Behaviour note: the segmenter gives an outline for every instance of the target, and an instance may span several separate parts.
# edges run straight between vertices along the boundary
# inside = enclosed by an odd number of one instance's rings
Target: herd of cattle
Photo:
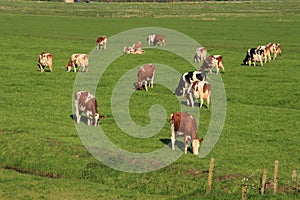
[[[212,74],[212,69],[216,68],[216,74],[219,74],[219,69],[220,67],[225,74],[225,69],[223,63],[223,57],[220,55],[207,55],[207,49],[204,47],[200,47],[195,50],[194,59],[194,63],[202,63],[198,70],[194,71],[190,71],[182,74],[179,80],[179,84],[175,90],[175,95],[182,96],[186,99],[186,105],[189,106],[194,107],[195,99],[198,99],[200,103],[200,109],[202,106],[205,99],[206,101],[206,107],[209,109],[211,93],[211,84],[207,80],[207,73]],[[197,133],[197,126],[195,118],[187,112],[175,112],[170,115],[169,121],[170,121],[172,151],[175,147],[176,135],[184,135],[184,143],[185,153],[187,153],[188,143],[189,141],[191,145],[193,154],[198,155],[198,150],[203,138],[198,138]],[[76,113],[76,122],[80,124],[82,113],[85,113],[87,120],[87,125],[97,126],[99,120],[105,116],[101,116],[98,111],[98,104],[94,95],[86,91],[80,91],[74,94],[74,101]],[[249,49],[246,54],[243,64],[251,66],[252,63],[259,62],[261,66],[272,59],[271,54],[273,54],[273,58],[275,61],[277,55],[281,56],[281,51],[280,44],[276,43],[268,43],[267,45]],[[148,90],[148,86],[153,89],[154,78],[156,70],[154,65],[150,63],[142,66],[138,69],[137,76],[138,81],[135,83],[137,90],[142,90],[143,86],[147,92]],[[82,72],[88,72],[88,54],[77,54],[72,55],[69,61],[66,65],[67,72],[70,72],[72,67],[74,68],[74,72],[77,72],[78,68],[82,68]],[[53,70],[53,57],[51,53],[42,52],[38,57],[38,65],[41,72],[44,72],[45,67],[49,67],[51,73]],[[157,46],[166,46],[166,36],[158,34],[154,34],[147,37],[147,41],[148,45]],[[124,47],[123,52],[129,54],[143,54],[142,46],[142,42],[138,42],[128,47]],[[96,49],[101,50],[99,49],[105,50],[107,46],[108,38],[105,36],[99,36],[96,41]]]
[[[278,54],[281,60],[281,47],[279,43],[268,43],[268,44],[263,46],[259,46],[255,48],[249,48],[247,52],[244,61],[243,59],[243,64],[246,65],[248,64],[250,67],[253,63],[254,66],[256,66],[256,62],[260,63],[261,66],[268,61],[269,63],[271,60],[271,54],[273,54],[273,60],[275,60]]]

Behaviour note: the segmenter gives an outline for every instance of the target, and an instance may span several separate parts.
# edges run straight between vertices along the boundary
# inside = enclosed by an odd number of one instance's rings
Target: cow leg
[[[144,83],[145,90],[148,91],[147,85],[148,83],[146,80]]]
[[[208,95],[207,100],[207,108],[209,108],[210,102],[210,97]]]
[[[53,72],[53,67],[51,66],[49,66],[50,72]]]
[[[216,74],[219,74],[219,66],[216,66]]]
[[[200,106],[198,107],[202,108],[203,102],[203,98],[201,96],[200,101]]]
[[[187,150],[188,146],[187,142],[187,138],[188,137],[184,136],[184,145],[185,151],[184,149],[185,154],[187,154]]]
[[[151,79],[151,83],[150,81],[151,88],[153,88],[154,80],[154,72],[153,75]]]
[[[220,63],[220,67],[222,68],[223,72],[224,73],[225,73],[225,69],[222,63]]]
[[[170,126],[171,134],[171,138],[172,150],[176,149],[175,148],[175,140],[176,142],[175,133],[174,122],[172,121],[170,121]]]
[[[79,109],[78,105],[79,107],[78,102],[75,102],[76,116],[77,124],[81,123],[80,122],[81,117]]]

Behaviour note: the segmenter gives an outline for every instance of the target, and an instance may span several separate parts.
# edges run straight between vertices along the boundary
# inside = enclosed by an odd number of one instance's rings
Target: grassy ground
[[[7,199],[154,199],[198,199],[204,198],[210,157],[216,157],[213,191],[206,199],[240,199],[241,189],[240,185],[243,178],[249,178],[248,199],[259,199],[263,197],[258,195],[259,180],[263,167],[268,169],[268,180],[272,179],[274,159],[279,160],[279,194],[274,196],[270,189],[263,198],[274,199],[298,199],[300,194],[291,192],[291,170],[296,169],[300,172],[299,125],[299,66],[297,58],[299,54],[299,4],[295,1],[278,1],[214,3],[139,4],[97,4],[72,4],[40,2],[21,2],[2,1],[0,5],[0,48],[1,52],[0,105],[0,199]],[[225,85],[227,101],[226,120],[220,139],[210,154],[202,159],[196,159],[190,153],[181,157],[169,166],[154,172],[139,174],[126,173],[114,170],[97,161],[83,146],[72,120],[72,94],[76,73],[66,73],[65,66],[71,54],[77,52],[89,53],[95,46],[95,40],[98,35],[104,34],[110,37],[122,31],[145,26],[167,28],[182,32],[208,48],[209,53],[223,55],[226,74],[221,74]],[[101,121],[101,126],[106,132],[108,137],[121,148],[134,152],[148,152],[166,145],[162,141],[170,138],[167,120],[162,130],[152,138],[140,139],[125,135],[115,123],[110,106],[110,98],[115,83],[125,72],[145,62],[162,63],[172,67],[182,73],[193,69],[191,64],[175,55],[164,51],[148,50],[146,54],[138,57],[122,56],[107,69],[98,85],[96,96],[99,100],[100,112],[107,117]],[[145,91],[133,93],[130,103],[130,113],[135,122],[140,125],[145,125],[151,122],[147,112],[152,105],[161,104],[168,114],[178,109],[177,99],[161,85],[156,85],[146,96]],[[261,67],[249,67],[240,65],[248,48],[257,46],[269,42],[279,42],[282,46],[283,55],[282,60],[276,60]],[[42,74],[36,70],[37,55],[42,51],[51,52],[54,56],[54,72]],[[205,108],[201,110],[200,134],[205,137],[211,112]],[[175,86],[179,80],[173,80]],[[149,103],[144,104],[145,97]]]

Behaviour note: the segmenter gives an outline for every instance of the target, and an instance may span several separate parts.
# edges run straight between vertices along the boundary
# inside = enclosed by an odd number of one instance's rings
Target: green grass
[[[249,184],[254,184],[254,188],[249,187],[247,198],[252,199],[299,199],[299,193],[292,193],[290,189],[292,169],[300,171],[299,126],[300,111],[299,88],[299,25],[299,4],[295,1],[278,1],[214,3],[178,3],[174,4],[122,3],[106,4],[102,3],[80,4],[22,2],[0,1],[0,48],[1,52],[0,73],[0,189],[0,199],[184,199],[236,199],[241,197],[241,180],[249,177]],[[220,139],[208,156],[199,160],[189,153],[182,156],[169,166],[154,172],[133,174],[114,170],[97,161],[86,149],[79,138],[72,117],[72,94],[76,73],[66,73],[65,66],[71,54],[76,52],[89,53],[95,46],[95,40],[98,35],[104,34],[110,37],[122,31],[144,26],[151,27],[163,27],[182,32],[206,47],[210,53],[223,55],[226,74],[221,74],[225,86],[227,99],[226,120]],[[98,85],[96,96],[99,101],[99,112],[107,117],[99,123],[111,141],[123,149],[133,152],[149,152],[163,147],[170,137],[169,125],[166,118],[163,129],[153,137],[142,139],[133,137],[122,132],[115,122],[110,106],[112,90],[120,77],[129,70],[146,62],[159,63],[168,65],[182,73],[193,69],[191,64],[170,52],[146,49],[146,54],[135,56],[125,55],[114,61],[104,73]],[[149,108],[155,104],[163,105],[167,115],[179,108],[178,102],[172,93],[161,85],[156,84],[147,95],[145,91],[134,91],[130,101],[130,113],[135,123],[142,126],[150,123]],[[276,60],[261,67],[249,67],[240,65],[248,48],[257,46],[269,42],[279,42],[282,46],[283,55],[282,60]],[[273,195],[270,189],[263,197],[258,194],[259,179],[264,167],[268,169],[268,180],[273,179],[273,160],[279,160],[279,194]],[[37,56],[42,51],[51,52],[54,56],[54,73],[39,73],[36,66]],[[207,176],[210,157],[215,157],[214,185],[210,196],[205,197]],[[205,136],[212,111],[202,108],[199,129],[200,135]],[[48,174],[60,179],[42,177]],[[175,87],[179,80],[172,80]],[[10,169],[15,169],[26,174],[19,173]]]

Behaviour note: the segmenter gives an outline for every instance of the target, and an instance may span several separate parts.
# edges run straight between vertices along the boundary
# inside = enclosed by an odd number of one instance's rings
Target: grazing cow
[[[194,57],[194,62],[197,63],[197,62],[199,63],[203,61],[204,61],[204,60],[207,56],[207,49],[204,47],[200,47],[196,49]]]
[[[156,34],[151,34],[153,35],[149,35],[147,38],[148,45],[159,46],[157,45],[161,46],[165,46],[166,44],[166,37],[164,35]]]
[[[184,141],[185,155],[187,152],[188,144],[188,141],[190,141],[192,145],[193,150],[192,151],[194,155],[198,155],[198,151],[200,144],[203,140],[203,138],[199,139],[196,132],[197,132],[197,126],[196,121],[194,117],[188,113],[184,112],[175,112],[170,115],[170,120],[171,138],[172,150],[176,149],[175,148],[176,134],[179,135],[184,135]]]
[[[145,86],[145,90],[148,91],[147,85],[149,84],[150,87],[153,88],[153,84],[155,72],[155,66],[152,64],[145,64],[145,65],[140,67],[137,74],[138,79],[137,86],[139,90],[143,90],[142,89],[143,84]]]
[[[47,67],[49,67],[51,73],[53,70],[53,57],[51,53],[41,52],[43,53],[39,54],[38,59],[38,64],[37,64],[41,72],[44,72],[44,68]]]
[[[278,54],[280,57],[281,60],[281,47],[279,43],[275,43],[274,55],[273,60],[275,60]]]
[[[268,43],[267,45],[263,46],[259,46],[258,45],[257,50],[262,50],[264,52],[264,56],[263,59],[264,63],[266,63],[268,59],[269,63],[271,60],[271,54],[273,54],[275,50],[275,44],[273,43]]]
[[[253,63],[255,67],[256,66],[256,62],[259,62],[262,67],[263,65],[263,60],[264,54],[264,50],[255,48],[249,48],[247,52],[244,61],[243,59],[243,63],[246,65],[247,63],[250,67],[251,65],[251,63]]]
[[[201,67],[200,67],[199,71],[203,71],[202,72],[206,70],[207,69],[208,69],[210,74],[212,74],[212,68],[215,67],[216,69],[216,74],[220,73],[219,72],[219,68],[222,68],[223,72],[224,73],[225,73],[225,69],[223,65],[223,59],[221,55],[212,55],[207,57],[206,57]]]
[[[206,78],[206,74],[204,72],[196,71],[190,71],[192,72],[187,72],[181,75],[181,77],[178,85],[176,89],[175,90],[175,95],[180,96],[185,96],[185,94],[191,84],[192,83],[196,81],[204,81]]]
[[[89,56],[86,54],[81,54],[75,53],[77,54],[72,54],[72,55],[69,61],[66,66],[67,72],[70,72],[73,65],[74,71],[75,72],[77,72],[77,67],[81,67],[83,68],[82,70],[83,72],[87,72],[88,70],[88,62]]]
[[[96,47],[98,50],[101,49],[106,49],[107,42],[108,38],[105,36],[99,36],[96,41]]]
[[[104,116],[100,116],[97,109],[98,105],[95,96],[88,92],[84,91],[80,91],[76,93],[75,92],[74,97],[76,113],[77,124],[79,124],[83,112],[85,113],[87,118],[87,122],[88,126],[93,125],[93,126],[97,126],[98,125],[98,121],[100,118],[104,118]]]
[[[186,99],[188,107],[190,104],[193,108],[194,106],[194,99],[200,99],[200,105],[199,107],[201,108],[203,104],[203,101],[206,100],[207,102],[207,108],[209,108],[211,92],[211,84],[206,81],[197,81],[193,83],[192,83],[188,90],[186,94]]]

